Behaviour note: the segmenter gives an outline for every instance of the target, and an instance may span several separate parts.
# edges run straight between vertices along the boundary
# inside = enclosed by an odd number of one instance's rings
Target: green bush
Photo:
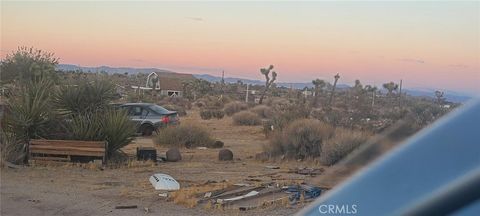
[[[366,142],[369,137],[369,134],[364,132],[358,131],[353,131],[339,128],[335,130],[335,134],[332,138],[327,140],[324,143],[321,154],[320,159],[321,162],[326,165],[332,165],[339,161],[355,149],[362,144]]]
[[[77,115],[73,117],[68,125],[69,134],[71,135],[70,139],[78,140],[101,141],[108,141],[108,154],[111,155],[116,151],[130,143],[133,139],[136,130],[135,126],[124,111],[109,109],[104,111],[92,112]]]
[[[201,146],[210,146],[214,143],[213,139],[206,129],[200,126],[196,125],[181,124],[181,125],[163,128],[158,131],[158,133],[154,139],[156,145],[164,146],[168,146],[185,147],[189,148]]]
[[[262,118],[270,119],[274,116],[274,112],[272,108],[265,105],[259,105],[254,107],[250,110],[260,116]]]
[[[90,112],[94,112],[108,107],[109,103],[116,98],[115,87],[113,83],[107,80],[97,80],[89,82],[90,81],[86,80],[82,80],[75,84],[61,86],[58,90],[55,95],[55,104],[59,111],[64,114],[74,114]]]
[[[248,109],[248,105],[242,102],[236,101],[235,101],[225,104],[224,109],[225,114],[229,115],[227,116],[232,116],[234,114],[243,110],[244,110]]]
[[[249,111],[242,111],[233,115],[233,120],[234,124],[239,125],[258,125],[262,122],[261,121],[260,117],[256,114]]]
[[[269,145],[266,147],[266,151],[271,153],[273,156],[284,155],[289,158],[301,159],[319,157],[322,151],[322,145],[325,140],[327,140],[333,136],[334,130],[331,126],[317,120],[307,119],[300,119],[294,121],[283,130],[275,131],[275,134],[271,137]]]
[[[200,115],[203,120],[206,120],[214,118],[218,119],[222,119],[223,118],[225,114],[224,111],[217,109],[203,109],[200,111]]]
[[[5,116],[6,128],[7,131],[14,133],[17,138],[26,142],[30,139],[35,138],[44,138],[49,136],[51,127],[53,115],[51,103],[51,95],[53,88],[53,82],[46,79],[41,79],[30,83],[21,87],[18,94],[9,99],[8,104],[10,112],[9,115]]]
[[[25,152],[26,144],[27,143],[23,142],[16,137],[14,133],[8,132],[3,131],[5,130],[0,130],[0,143],[1,161],[2,165],[5,162],[10,162],[16,164],[22,162],[23,158]]]

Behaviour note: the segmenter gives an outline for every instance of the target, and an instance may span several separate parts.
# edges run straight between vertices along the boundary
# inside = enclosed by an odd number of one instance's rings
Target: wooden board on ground
[[[29,160],[50,161],[63,161],[67,162],[71,160],[71,156],[84,156],[101,158],[103,163],[106,163],[106,150],[108,146],[106,141],[88,141],[66,140],[31,140],[29,146]]]

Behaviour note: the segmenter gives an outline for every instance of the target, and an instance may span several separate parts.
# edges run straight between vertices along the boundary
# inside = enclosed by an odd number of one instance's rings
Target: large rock
[[[221,149],[219,152],[219,160],[222,161],[229,161],[233,160],[233,152],[231,150],[227,149]]]
[[[224,144],[222,141],[221,141],[218,140],[210,144],[209,145],[208,147],[211,148],[223,148]]]
[[[166,160],[170,162],[176,162],[181,160],[182,159],[180,151],[179,152],[178,148],[173,148],[169,149],[166,153]]]

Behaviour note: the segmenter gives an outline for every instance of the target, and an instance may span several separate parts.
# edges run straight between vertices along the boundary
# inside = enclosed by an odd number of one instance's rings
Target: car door
[[[138,130],[143,123],[144,123],[145,119],[148,114],[148,110],[144,108],[141,106],[130,106],[128,110],[128,115],[132,121],[136,124],[137,130]]]

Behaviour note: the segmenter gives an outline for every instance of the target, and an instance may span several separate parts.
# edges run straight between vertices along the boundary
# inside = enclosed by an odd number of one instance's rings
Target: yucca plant
[[[110,109],[104,113],[103,120],[101,124],[102,128],[101,129],[106,141],[108,141],[108,151],[109,155],[123,147],[129,144],[133,139],[136,130],[135,126],[131,121],[127,115],[125,111],[124,111]]]
[[[72,119],[68,126],[69,132],[71,135],[71,139],[77,140],[108,141],[108,150],[107,148],[108,155],[110,155],[121,148],[129,144],[133,139],[135,132],[135,125],[130,120],[124,111],[111,109],[108,109],[76,115]]]
[[[90,81],[86,80],[82,80],[75,84],[66,85],[62,86],[57,90],[54,98],[55,104],[60,113],[65,114],[77,114],[91,112],[95,112],[102,109],[105,109],[112,100],[115,99],[115,87],[113,83],[107,80],[97,80],[89,82]]]
[[[11,112],[6,118],[6,129],[11,132],[15,133],[19,139],[27,141],[32,138],[39,138],[47,136],[49,133],[52,116],[53,116],[51,102],[51,95],[53,87],[53,82],[46,79],[40,79],[36,81],[31,81],[27,84],[21,87],[19,92],[22,93],[12,97],[8,102]]]
[[[21,162],[22,159],[25,151],[25,143],[21,141],[16,137],[14,133],[3,131],[5,130],[0,130],[0,143],[1,161],[2,165],[5,161],[17,164],[15,163]]]

